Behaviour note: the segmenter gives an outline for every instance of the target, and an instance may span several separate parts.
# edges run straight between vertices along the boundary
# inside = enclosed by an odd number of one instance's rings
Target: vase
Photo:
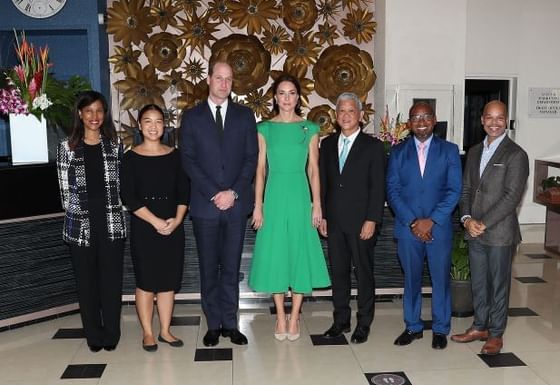
[[[35,116],[31,114],[9,114],[10,135],[12,164],[16,165],[36,163],[48,163],[48,148],[46,119],[42,116],[40,120]]]

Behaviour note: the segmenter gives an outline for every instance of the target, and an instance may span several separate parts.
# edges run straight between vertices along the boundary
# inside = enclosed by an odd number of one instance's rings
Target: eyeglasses
[[[424,114],[420,115],[413,115],[409,117],[409,120],[412,122],[416,122],[425,121],[433,119],[434,115],[430,114]]]

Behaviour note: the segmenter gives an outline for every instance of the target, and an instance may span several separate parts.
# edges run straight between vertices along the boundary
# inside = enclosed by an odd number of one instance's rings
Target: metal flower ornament
[[[19,63],[5,74],[8,81],[8,88],[0,90],[0,113],[5,114],[13,113],[20,114],[33,114],[39,119],[45,110],[53,104],[46,95],[46,87],[49,67],[52,65],[48,63],[48,47],[42,47],[37,49],[27,41],[24,31],[20,36],[16,35],[16,52]]]

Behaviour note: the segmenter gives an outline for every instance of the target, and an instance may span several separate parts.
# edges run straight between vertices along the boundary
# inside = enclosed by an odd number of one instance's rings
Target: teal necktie
[[[343,144],[342,149],[339,156],[339,171],[342,172],[343,168],[349,152],[349,148],[350,140],[347,138],[343,138]]]

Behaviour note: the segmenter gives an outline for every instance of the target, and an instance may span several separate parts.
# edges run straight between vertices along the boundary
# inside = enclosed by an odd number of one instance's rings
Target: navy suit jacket
[[[195,218],[214,219],[220,217],[220,211],[211,200],[214,195],[221,191],[231,189],[238,193],[238,198],[232,208],[228,210],[231,218],[240,218],[247,215],[252,211],[254,203],[254,192],[252,183],[256,169],[258,148],[257,139],[256,124],[253,112],[248,108],[235,103],[229,100],[224,123],[224,131],[220,132],[215,123],[213,115],[206,101],[184,112],[181,123],[180,134],[180,141],[183,167],[191,180],[191,200],[190,215]]]
[[[431,232],[434,239],[451,239],[453,235],[452,220],[452,214],[460,198],[462,183],[462,175],[461,164],[457,145],[433,136],[428,152],[423,178],[420,172],[417,151],[413,137],[398,145],[393,148],[390,155],[387,176],[387,200],[396,217],[394,234],[396,239],[416,239],[410,229],[410,224],[417,218],[430,218],[435,222]]]

